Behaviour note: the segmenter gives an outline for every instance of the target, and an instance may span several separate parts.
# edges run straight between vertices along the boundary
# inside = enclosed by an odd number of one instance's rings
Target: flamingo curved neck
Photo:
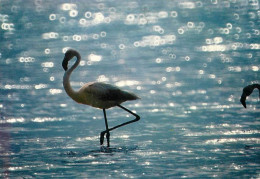
[[[77,102],[80,102],[80,100],[78,92],[73,90],[72,86],[71,88],[70,80],[70,76],[73,70],[77,68],[76,67],[79,65],[81,58],[80,60],[80,56],[78,56],[76,61],[71,68],[70,68],[66,71],[65,72],[63,78],[63,85],[65,90],[68,95],[69,96],[74,100]]]
[[[252,85],[255,90],[256,87],[259,91],[259,99],[260,97],[260,84],[254,84]]]
[[[260,89],[260,84],[254,84],[252,85],[255,90],[256,87],[259,91]]]

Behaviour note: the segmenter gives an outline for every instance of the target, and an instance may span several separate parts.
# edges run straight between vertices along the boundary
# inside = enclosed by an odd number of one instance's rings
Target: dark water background
[[[259,137],[260,111],[258,94],[256,90],[247,100],[248,109],[244,109],[239,101],[244,86],[254,83],[259,83],[259,61],[260,53],[259,34],[259,2],[255,0],[238,0],[162,1],[153,0],[133,1],[100,0],[92,1],[44,1],[0,0],[0,155],[0,177],[41,178],[59,177],[72,178],[234,178],[260,178],[260,141]],[[139,122],[116,130],[111,133],[111,151],[99,146],[99,133],[105,129],[102,111],[76,103],[67,96],[62,85],[63,70],[61,64],[65,52],[69,47],[80,51],[83,60],[71,77],[72,85],[75,89],[90,81],[103,81],[133,92],[143,99],[125,103],[123,105],[142,116]],[[114,108],[107,111],[110,127],[133,118],[118,108]]]

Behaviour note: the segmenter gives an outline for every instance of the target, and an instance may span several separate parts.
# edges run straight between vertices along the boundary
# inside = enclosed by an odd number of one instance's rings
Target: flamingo
[[[260,85],[258,84],[253,84],[251,85],[246,86],[243,90],[242,97],[241,95],[240,101],[244,107],[245,109],[246,107],[246,97],[250,95],[251,95],[251,94],[256,87],[259,91],[259,99],[260,97]]]
[[[70,84],[70,76],[74,69],[76,69],[79,64],[81,60],[80,54],[76,50],[70,49],[66,51],[65,56],[63,60],[62,65],[65,71],[63,78],[63,85],[66,92],[68,96],[78,103],[88,105],[97,108],[102,109],[104,116],[106,129],[100,133],[100,145],[103,145],[104,139],[104,135],[106,134],[107,143],[107,147],[111,146],[110,145],[110,131],[115,129],[140,120],[140,116],[136,114],[128,109],[122,106],[121,103],[131,100],[135,100],[140,99],[138,96],[133,93],[128,92],[121,89],[115,86],[108,84],[100,82],[88,82],[77,91],[73,90]],[[117,106],[126,111],[135,117],[135,119],[129,121],[110,128],[109,129],[106,114],[106,109]],[[68,69],[68,62],[75,57],[77,58],[74,64]]]

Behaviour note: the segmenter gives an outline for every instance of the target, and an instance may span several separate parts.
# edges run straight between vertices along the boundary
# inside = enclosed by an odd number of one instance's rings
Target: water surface
[[[253,83],[259,83],[259,34],[259,2],[246,0],[176,1],[86,1],[16,1],[1,0],[0,5],[0,96],[0,151],[1,177],[46,178],[54,177],[77,178],[213,178],[260,178],[259,113],[260,109],[257,90],[247,99],[247,110],[239,102],[243,87]],[[141,121],[111,132],[111,150],[99,146],[99,135],[105,128],[102,110],[96,109],[76,103],[69,98],[63,89],[62,82],[64,72],[61,65],[64,54],[69,47],[78,50],[84,58],[70,79],[74,89],[80,88],[85,82],[98,81],[110,83],[137,94],[142,100],[127,102],[122,105],[141,115]],[[110,127],[133,118],[118,108],[106,110]]]

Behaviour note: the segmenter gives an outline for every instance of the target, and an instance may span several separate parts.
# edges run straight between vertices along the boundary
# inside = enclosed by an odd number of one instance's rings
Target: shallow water
[[[247,101],[247,110],[239,102],[243,87],[253,83],[259,83],[259,34],[259,2],[243,0],[179,1],[104,1],[100,0],[87,2],[79,1],[72,3],[68,1],[16,1],[1,0],[0,5],[0,80],[0,151],[1,177],[42,178],[56,177],[77,178],[213,178],[260,178],[259,109],[258,91],[254,91]],[[65,52],[69,47],[79,51],[83,59],[80,65],[74,72],[71,78],[73,88],[78,88],[88,81],[101,81],[113,84],[139,95],[142,99],[122,104],[142,116],[140,121],[111,132],[111,149],[99,146],[99,134],[105,127],[102,111],[76,103],[69,98],[63,89],[62,80],[64,72],[61,65]],[[106,110],[110,127],[133,118],[118,108]]]

